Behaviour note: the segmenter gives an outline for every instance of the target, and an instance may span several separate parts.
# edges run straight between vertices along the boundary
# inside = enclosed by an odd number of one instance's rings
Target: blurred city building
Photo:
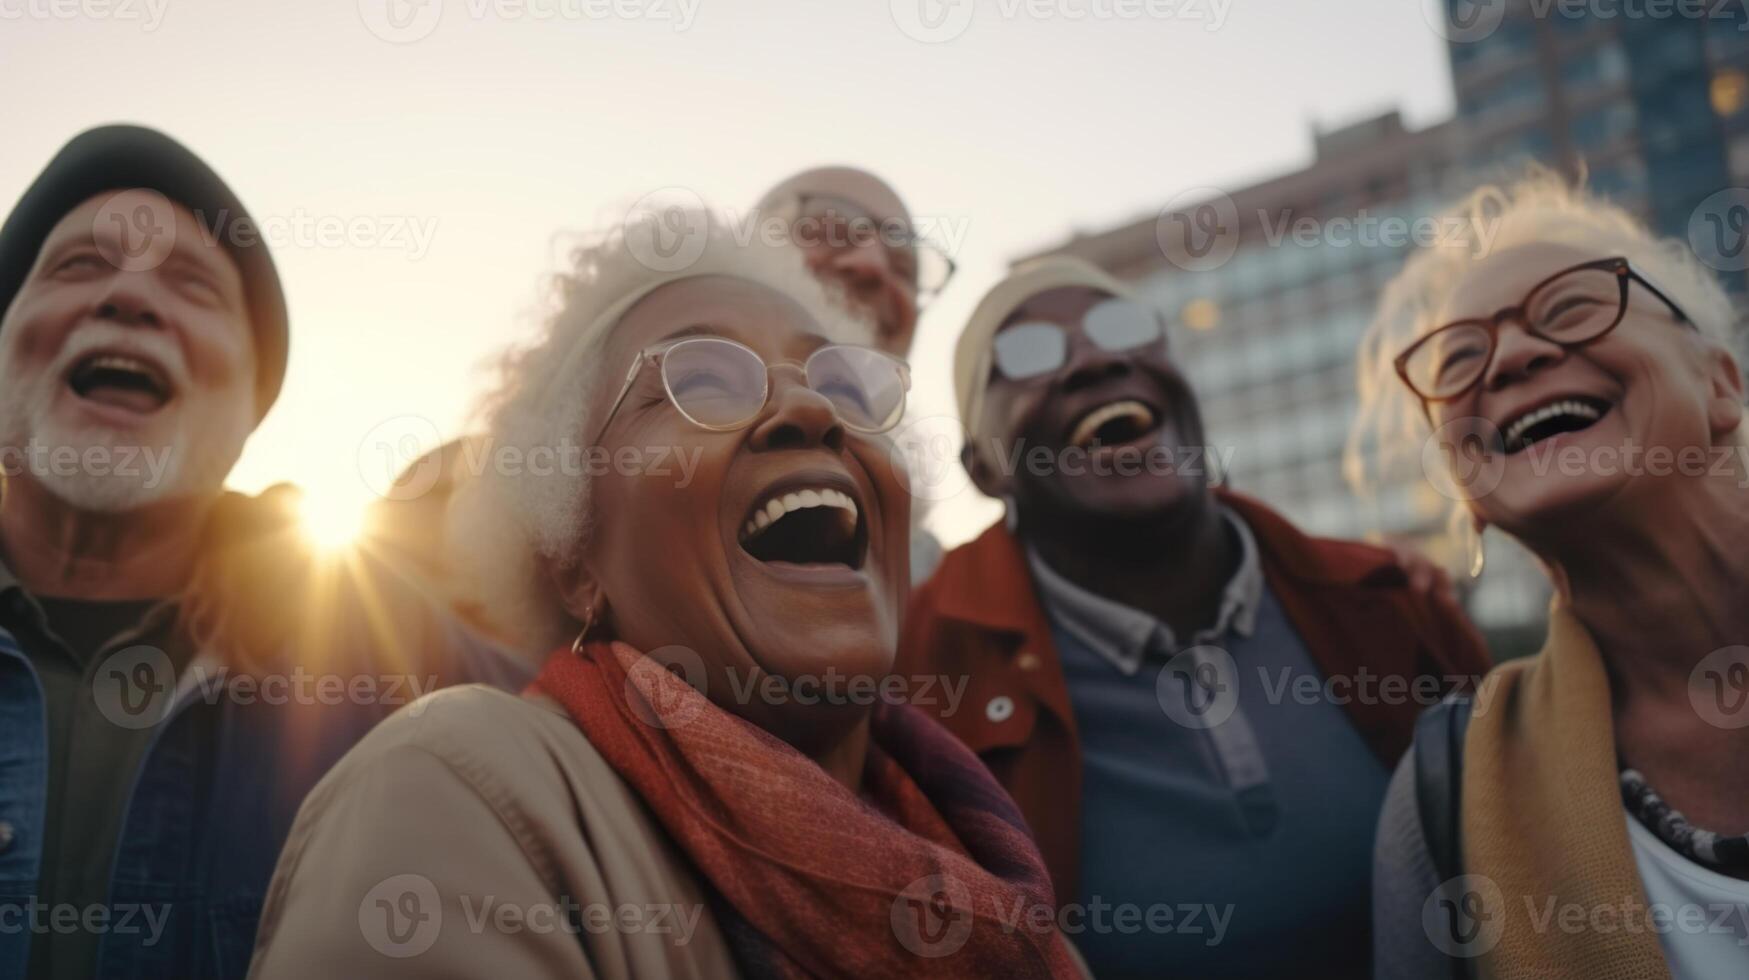
[[[1478,181],[1533,158],[1572,175],[1584,170],[1592,187],[1638,213],[1664,234],[1688,238],[1701,201],[1734,184],[1749,184],[1749,32],[1742,16],[1704,16],[1626,17],[1604,0],[1453,0],[1453,21],[1445,26],[1458,110],[1455,119],[1414,131],[1393,112],[1313,135],[1314,161],[1306,168],[1250,186],[1189,188],[1144,218],[1115,228],[1081,234],[1047,252],[1083,256],[1135,285],[1171,314],[1171,342],[1201,397],[1210,441],[1234,450],[1227,482],[1272,504],[1315,534],[1411,540],[1451,567],[1465,564],[1442,532],[1442,500],[1419,475],[1368,500],[1354,494],[1341,475],[1342,448],[1355,410],[1354,354],[1383,284],[1395,274],[1416,242],[1443,232],[1431,217]],[[1466,588],[1469,609],[1502,653],[1531,652],[1540,641],[1550,586],[1529,555],[1496,535],[1488,536],[1486,572]]]

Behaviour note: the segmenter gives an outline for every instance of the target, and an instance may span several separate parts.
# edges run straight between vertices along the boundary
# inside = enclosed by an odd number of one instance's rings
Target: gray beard
[[[195,421],[183,412],[175,421],[175,431],[166,445],[139,445],[123,434],[100,426],[74,427],[48,417],[49,393],[36,386],[10,386],[0,397],[0,462],[10,479],[27,473],[51,494],[77,510],[96,513],[123,513],[175,498],[217,494],[234,463],[252,426],[250,419],[237,419],[223,431],[191,432]],[[207,427],[223,425],[222,419],[211,419]]]

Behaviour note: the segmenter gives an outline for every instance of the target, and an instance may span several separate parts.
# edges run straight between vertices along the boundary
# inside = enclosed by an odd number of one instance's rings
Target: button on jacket
[[[1000,521],[975,540],[947,554],[934,576],[914,593],[903,634],[898,672],[905,676],[945,676],[967,687],[957,704],[925,705],[978,754],[1020,805],[1051,871],[1059,902],[1074,900],[1078,884],[1082,758],[1074,715],[1050,621],[1033,580],[1025,545]],[[1349,697],[1342,709],[1367,745],[1388,769],[1410,745],[1414,720],[1426,699],[1487,671],[1488,662],[1481,636],[1454,605],[1415,592],[1391,552],[1362,543],[1308,537],[1260,502],[1220,489],[1216,497],[1254,533],[1265,581],[1328,683],[1340,679],[1352,692],[1374,695]]]

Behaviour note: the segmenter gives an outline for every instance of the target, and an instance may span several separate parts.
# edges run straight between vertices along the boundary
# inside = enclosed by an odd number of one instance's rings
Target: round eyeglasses
[[[761,356],[742,343],[718,337],[701,335],[641,350],[590,444],[598,441],[632,389],[637,376],[647,362],[658,366],[668,400],[692,424],[710,431],[732,431],[749,425],[764,408],[770,393],[769,367]],[[839,421],[851,431],[873,435],[891,429],[901,417],[910,383],[909,368],[901,361],[875,349],[852,345],[828,344],[816,350],[801,364],[808,387],[829,400]]]
[[[1495,354],[1500,327],[1508,321],[1516,321],[1531,335],[1569,350],[1598,341],[1622,322],[1628,308],[1631,283],[1637,283],[1666,305],[1678,322],[1696,329],[1681,308],[1631,267],[1627,259],[1619,256],[1583,263],[1557,272],[1531,288],[1520,304],[1501,309],[1489,317],[1458,320],[1441,326],[1417,340],[1394,359],[1396,371],[1407,386],[1425,402],[1445,402],[1461,396],[1476,386],[1485,376]]]
[[[833,251],[879,244],[884,249],[894,275],[915,285],[918,305],[926,304],[943,290],[956,272],[956,264],[944,249],[914,231],[908,221],[876,218],[865,209],[845,199],[826,195],[803,195],[797,202],[798,215],[793,232],[796,244],[806,250],[823,249]]]

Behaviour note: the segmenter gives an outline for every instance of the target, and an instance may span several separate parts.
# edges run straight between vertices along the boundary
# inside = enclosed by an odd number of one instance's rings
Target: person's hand
[[[1385,546],[1392,552],[1408,578],[1412,589],[1421,596],[1432,599],[1441,599],[1453,605],[1458,605],[1458,598],[1453,581],[1444,569],[1418,550],[1400,542],[1387,542]]]

